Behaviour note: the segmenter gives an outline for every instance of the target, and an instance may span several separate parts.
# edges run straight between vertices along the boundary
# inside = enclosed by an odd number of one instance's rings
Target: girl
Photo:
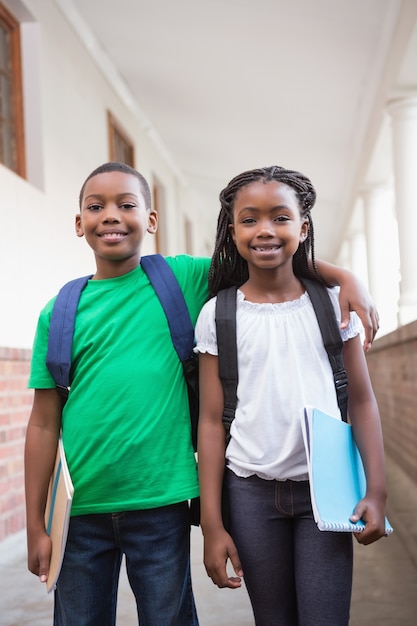
[[[201,524],[204,537],[204,560],[207,572],[218,587],[238,588],[244,575],[257,626],[343,626],[348,625],[352,574],[352,536],[348,533],[322,532],[318,530],[312,514],[306,461],[299,414],[307,403],[340,417],[331,369],[311,302],[300,280],[303,276],[321,280],[315,263],[313,225],[310,213],[317,196],[311,182],[301,173],[274,166],[245,172],[234,178],[220,194],[221,205],[215,250],[211,263],[209,286],[211,296],[231,285],[239,285],[237,296],[238,402],[225,459],[225,435],[222,423],[223,391],[219,377],[215,323],[215,296],[204,306],[196,326],[197,349],[200,354],[200,409],[198,453],[201,496]],[[349,382],[349,413],[356,440],[363,459],[367,478],[367,494],[357,505],[352,520],[366,520],[366,529],[356,536],[359,543],[369,544],[384,536],[386,492],[382,437],[379,415],[360,342],[358,318],[352,313],[350,324],[341,332],[344,343],[343,355]],[[223,476],[230,509],[230,534],[224,529],[221,513],[221,497]],[[237,576],[228,576],[225,565],[229,557]],[[338,319],[340,312],[336,293],[329,288]]]

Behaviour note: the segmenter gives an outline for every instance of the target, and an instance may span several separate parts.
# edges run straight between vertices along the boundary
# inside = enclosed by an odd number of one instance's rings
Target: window
[[[134,152],[133,143],[110,112],[108,112],[109,143],[109,148],[110,160],[124,163],[133,167],[134,167]]]
[[[25,176],[25,165],[23,119],[22,80],[20,41],[20,28],[19,23],[0,2],[0,162],[7,167],[23,177]]]

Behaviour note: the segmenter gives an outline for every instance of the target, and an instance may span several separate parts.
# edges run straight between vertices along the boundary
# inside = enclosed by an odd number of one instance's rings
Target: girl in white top
[[[317,198],[310,180],[300,173],[274,166],[245,172],[235,177],[220,194],[221,208],[218,223],[216,245],[209,276],[210,299],[200,314],[196,328],[197,349],[200,355],[200,409],[198,455],[201,496],[201,524],[204,536],[204,561],[208,575],[218,587],[238,588],[244,574],[257,626],[343,626],[348,625],[352,574],[352,543],[350,533],[319,532],[314,521],[309,493],[307,466],[301,428],[300,412],[307,403],[340,417],[331,368],[312,305],[299,277],[310,277],[322,282],[315,263],[313,226],[310,212]],[[357,505],[351,520],[365,520],[367,527],[355,538],[366,546],[384,535],[386,492],[381,424],[360,340],[360,322],[354,313],[349,324],[342,332],[344,361],[348,379],[350,420],[364,463],[367,480],[367,494]],[[225,458],[225,432],[222,424],[223,391],[218,372],[215,303],[217,291],[238,284],[237,301],[238,403]],[[230,509],[230,534],[223,526],[221,502],[224,481]],[[337,318],[341,321],[337,292],[329,290]],[[228,576],[226,565],[229,558],[236,576]]]

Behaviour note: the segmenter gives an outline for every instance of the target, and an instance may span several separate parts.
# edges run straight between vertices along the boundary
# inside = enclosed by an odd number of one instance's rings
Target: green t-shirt
[[[134,271],[120,277],[102,280],[90,280],[82,293],[77,311],[72,350],[72,377],[70,394],[63,411],[62,424],[63,441],[75,490],[72,515],[153,508],[186,500],[198,495],[197,469],[191,442],[187,391],[180,361],[173,346],[166,317],[153,288],[139,265]],[[194,324],[207,296],[208,259],[183,256],[167,258],[181,286]],[[40,313],[34,345],[29,388],[52,388],[54,382],[45,364],[50,317],[54,299]]]

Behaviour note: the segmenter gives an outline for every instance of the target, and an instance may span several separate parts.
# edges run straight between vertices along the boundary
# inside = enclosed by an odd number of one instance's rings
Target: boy
[[[197,471],[191,442],[187,392],[181,365],[173,346],[166,319],[157,297],[140,265],[141,247],[145,233],[155,234],[157,227],[157,214],[151,207],[151,194],[146,180],[135,170],[121,163],[108,163],[94,170],[85,181],[80,194],[80,212],[76,217],[76,234],[85,237],[95,256],[96,272],[82,293],[78,308],[73,342],[71,393],[61,415],[61,404],[52,378],[45,364],[50,316],[54,300],[48,303],[40,315],[34,346],[29,386],[36,390],[27,432],[25,454],[28,554],[29,569],[43,582],[47,580],[51,547],[44,523],[46,493],[54,462],[60,428],[75,489],[65,557],[55,593],[54,626],[113,626],[115,622],[117,589],[121,560],[125,554],[129,581],[136,598],[139,621],[149,626],[198,626],[190,578],[189,541],[190,526],[188,500],[198,495]],[[210,260],[181,256],[167,259],[182,288],[193,324],[207,296],[207,276]],[[321,264],[320,268],[329,282],[349,277],[340,270]],[[376,324],[369,324],[369,306],[362,316],[368,325],[367,342],[372,339]],[[366,294],[354,287],[354,295],[366,299]]]

